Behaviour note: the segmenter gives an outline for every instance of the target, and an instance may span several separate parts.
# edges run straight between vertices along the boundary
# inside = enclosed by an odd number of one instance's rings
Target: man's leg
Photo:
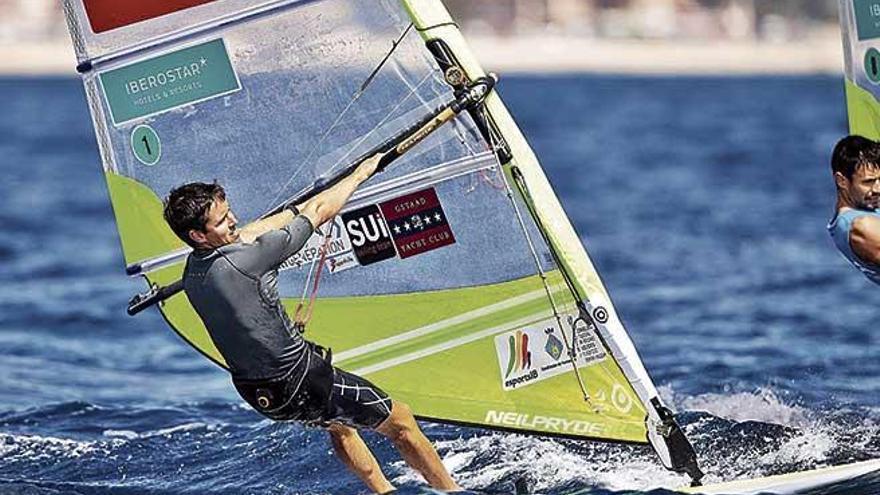
[[[386,493],[394,490],[394,486],[386,479],[374,456],[367,447],[356,430],[338,423],[332,423],[328,430],[335,453],[342,462],[375,493]]]
[[[418,426],[409,407],[404,403],[393,401],[391,415],[377,427],[376,431],[390,439],[399,451],[408,465],[420,473],[431,486],[437,489],[449,491],[460,489],[441,462],[439,456],[433,446],[424,435]]]

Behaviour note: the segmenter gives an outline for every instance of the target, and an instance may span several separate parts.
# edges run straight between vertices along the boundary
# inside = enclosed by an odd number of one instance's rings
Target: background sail
[[[464,116],[437,132],[361,190],[330,231],[329,266],[307,337],[333,348],[337,365],[367,376],[424,417],[514,430],[642,443],[648,441],[647,417],[657,413],[645,405],[657,395],[588,258],[531,151],[496,95],[486,104],[514,158],[502,168],[471,116]],[[483,74],[441,3],[339,0],[251,2],[224,0],[172,7],[155,18],[142,13],[102,24],[97,34],[86,0],[67,0],[66,5],[80,60],[127,264],[165,255],[183,247],[161,220],[161,200],[171,188],[193,180],[222,182],[239,217],[251,220],[334,173],[452,97],[452,90],[424,40],[442,38],[471,78]],[[224,362],[182,293],[160,308],[173,329],[221,366]],[[308,248],[286,264],[278,286],[291,311],[308,286],[322,241],[315,237]],[[166,284],[180,277],[182,265],[174,264],[145,275],[151,283]],[[520,171],[529,190],[524,192],[511,181],[510,166]],[[578,298],[565,284],[560,267],[569,275]],[[575,302],[587,304],[588,317],[579,312]]]
[[[839,0],[839,13],[844,49],[844,65],[847,109],[851,133],[874,139],[880,139],[880,105],[877,100],[880,95],[880,3],[868,0]]]

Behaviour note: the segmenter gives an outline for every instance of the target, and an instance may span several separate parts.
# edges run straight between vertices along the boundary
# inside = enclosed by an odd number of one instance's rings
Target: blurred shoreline
[[[661,75],[749,75],[840,74],[843,66],[842,49],[839,33],[834,29],[802,42],[773,42],[722,40],[646,40],[581,38],[556,35],[532,35],[505,37],[472,35],[466,36],[475,54],[486,69],[504,74],[523,73],[599,73]],[[71,44],[66,39],[49,42],[0,45],[0,75],[48,76],[75,75],[75,60]]]
[[[507,39],[468,37],[471,47],[485,68],[503,73],[562,73],[566,72],[662,75],[831,74],[840,74],[843,68],[843,52],[839,31],[803,43],[720,40],[641,40],[631,39],[611,40],[607,39],[524,36]]]

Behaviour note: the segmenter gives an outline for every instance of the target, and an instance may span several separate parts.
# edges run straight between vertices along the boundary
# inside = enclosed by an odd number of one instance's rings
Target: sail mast
[[[588,256],[562,208],[530,147],[498,96],[494,95],[487,100],[485,107],[511,154],[510,161],[504,164],[513,168],[529,209],[557,261],[564,278],[576,298],[582,317],[598,330],[604,342],[623,370],[648,412],[647,424],[649,440],[667,468],[689,474],[695,484],[704,476],[698,466],[694,450],[675,421],[671,412],[662,402],[632,343],[619,320]],[[440,0],[401,0],[426,42],[441,40],[455,57],[457,63],[469,77],[480,77],[484,72],[469,48],[454,21]]]

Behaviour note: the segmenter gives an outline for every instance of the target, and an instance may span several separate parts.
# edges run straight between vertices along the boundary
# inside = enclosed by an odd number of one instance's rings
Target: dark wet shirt
[[[284,309],[277,291],[278,267],[287,259],[302,248],[314,230],[309,218],[298,216],[284,228],[263,234],[252,244],[237,242],[216,249],[195,251],[188,257],[183,279],[186,295],[204,323],[213,342],[229,366],[234,377],[242,379],[268,379],[286,375],[296,367],[304,354],[306,343],[296,330]]]

